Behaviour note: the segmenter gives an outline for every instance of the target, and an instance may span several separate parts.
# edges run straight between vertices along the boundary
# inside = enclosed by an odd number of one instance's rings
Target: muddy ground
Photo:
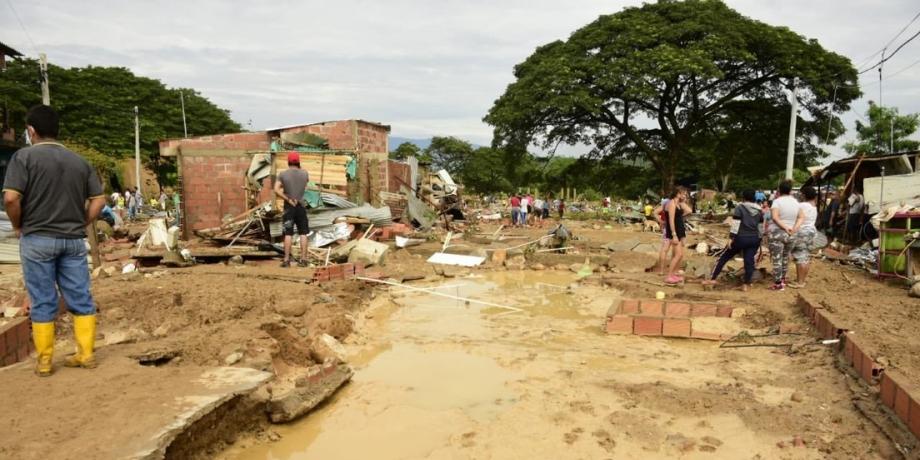
[[[618,225],[570,222],[578,238],[574,255],[529,254],[526,263],[512,253],[508,263],[470,269],[436,268],[423,261],[441,245],[437,242],[391,252],[382,273],[415,286],[439,287],[449,293],[522,307],[525,312],[502,315],[503,311],[351,281],[307,285],[310,269],[280,269],[276,259],[237,266],[210,264],[181,269],[151,268],[134,275],[94,279],[93,291],[100,306],[100,364],[121,378],[93,391],[97,401],[132,400],[151,388],[131,383],[145,365],[181,369],[231,365],[266,370],[280,376],[321,364],[324,357],[313,344],[324,333],[346,343],[347,361],[356,368],[354,380],[316,413],[290,425],[269,425],[264,419],[239,423],[240,433],[223,433],[195,456],[230,458],[530,458],[538,451],[554,458],[705,458],[898,458],[897,447],[856,409],[853,400],[866,400],[869,393],[836,368],[833,352],[798,336],[795,352],[777,348],[721,349],[716,342],[603,335],[600,326],[608,308],[619,298],[653,297],[658,290],[676,299],[727,301],[747,312],[738,320],[746,329],[765,329],[791,322],[808,331],[796,304],[796,291],[770,292],[763,281],[744,294],[729,281],[709,292],[692,279],[678,287],[664,286],[656,273],[645,271],[655,263],[655,255],[629,251],[609,252],[601,246],[626,239],[657,245],[661,236]],[[848,321],[893,366],[920,384],[917,303],[898,285],[879,282],[849,267],[817,260],[805,292]],[[65,430],[47,431],[48,419],[4,413],[7,424],[17,428],[0,433],[0,451],[21,458],[48,458],[37,447],[48,443],[59,453],[77,452],[82,439]],[[513,246],[541,236],[545,229],[505,230],[505,235],[519,238],[494,243],[468,236],[454,241],[458,253]],[[82,405],[54,417],[101,431],[118,430],[124,419],[96,420]],[[24,371],[13,378],[3,378],[4,399],[34,392],[34,378]],[[0,267],[1,290],[11,299],[18,290],[17,267]],[[587,260],[593,265],[594,275],[578,281],[570,268]],[[109,259],[123,259],[127,248],[115,244],[107,251]],[[60,349],[66,351],[69,319],[63,315]],[[689,251],[691,264],[704,265],[712,260]],[[79,392],[56,393],[62,398],[80,398]],[[706,226],[708,232],[721,233],[719,225]],[[479,231],[490,234],[496,227],[482,226]]]

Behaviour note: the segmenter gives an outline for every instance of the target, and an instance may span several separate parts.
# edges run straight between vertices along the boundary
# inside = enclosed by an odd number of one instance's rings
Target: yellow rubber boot
[[[52,364],[55,336],[55,331],[54,322],[48,322],[42,323],[36,322],[32,322],[32,333],[33,341],[37,354],[37,363],[35,371],[38,376],[45,377],[50,376],[53,372]]]
[[[76,351],[75,355],[66,359],[63,365],[70,367],[95,368],[96,363],[93,355],[96,329],[96,315],[84,315],[82,316],[73,316],[74,322],[74,333],[76,345]]]

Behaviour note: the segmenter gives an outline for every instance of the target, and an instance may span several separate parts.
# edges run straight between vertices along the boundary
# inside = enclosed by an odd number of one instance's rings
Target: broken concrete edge
[[[823,306],[809,299],[806,293],[798,293],[799,305],[805,318],[814,325],[819,336],[824,339],[839,338],[841,342],[837,351],[842,357],[843,362],[851,367],[856,375],[871,389],[878,387],[878,397],[883,406],[887,407],[894,418],[903,424],[904,428],[920,441],[920,387],[911,383],[905,376],[896,370],[883,368],[872,356],[872,352],[865,340],[859,338],[855,332],[838,317]]]
[[[342,363],[334,363],[314,367],[304,376],[298,379],[293,388],[286,389],[282,395],[273,394],[267,408],[269,418],[272,423],[284,423],[293,421],[307,414],[327,399],[352,378],[354,371],[349,365]]]
[[[180,433],[208,414],[234,398],[253,392],[261,385],[274,377],[272,373],[260,371],[255,369],[238,367],[221,367],[206,370],[202,375],[200,380],[206,390],[213,390],[212,382],[217,381],[234,385],[222,393],[183,398],[176,402],[180,404],[191,404],[190,408],[179,414],[176,419],[157,433],[148,441],[151,445],[142,448],[127,458],[134,459],[151,460],[165,458],[166,450]]]

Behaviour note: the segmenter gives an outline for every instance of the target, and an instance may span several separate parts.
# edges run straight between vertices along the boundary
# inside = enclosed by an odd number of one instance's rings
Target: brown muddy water
[[[619,299],[619,292],[608,288],[579,285],[573,273],[507,271],[451,279],[433,287],[444,293],[522,308],[521,313],[392,288],[388,295],[380,296],[361,321],[359,334],[348,342],[349,362],[357,369],[353,380],[328,402],[299,422],[274,428],[283,438],[272,444],[234,447],[220,458],[241,460],[308,459],[392,459],[675,458],[822,458],[814,448],[782,449],[776,445],[796,434],[786,419],[797,416],[786,409],[795,385],[779,377],[792,364],[765,349],[749,349],[741,353],[721,350],[712,342],[604,335],[600,328],[608,307]],[[830,410],[815,402],[810,411]]]

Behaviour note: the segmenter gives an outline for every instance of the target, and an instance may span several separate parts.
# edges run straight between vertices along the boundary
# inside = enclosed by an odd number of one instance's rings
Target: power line
[[[34,51],[37,55],[39,51],[35,43],[18,14],[18,13],[12,3],[11,0],[7,0],[7,3],[24,33],[31,44]]]
[[[902,28],[895,37],[890,40],[882,49],[886,49],[893,44],[895,40],[901,36],[907,29],[911,25],[920,17],[920,12],[918,12],[909,23]]]
[[[889,79],[902,73],[917,65],[918,64],[920,64],[920,60],[917,60],[911,64],[895,72],[888,76]]]
[[[917,37],[920,36],[920,31],[918,31],[895,49],[895,51],[890,54],[871,67],[857,73],[859,74],[863,74],[874,69],[878,68],[893,57],[905,46]]]
[[[904,26],[885,46],[874,53],[870,56],[861,61],[855,68],[860,69],[874,58],[884,52],[898,38],[920,17],[920,12],[918,12],[912,19],[909,23]]]

